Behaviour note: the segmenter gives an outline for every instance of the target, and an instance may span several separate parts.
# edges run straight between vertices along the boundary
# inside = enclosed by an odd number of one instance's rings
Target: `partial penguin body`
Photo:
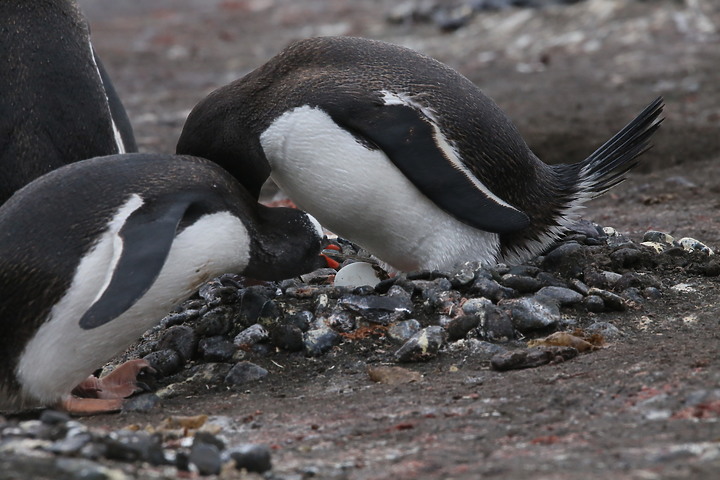
[[[0,338],[0,409],[14,409],[37,405],[62,405],[70,396],[70,392],[97,368],[128,347],[176,305],[190,296],[206,280],[228,271],[262,279],[289,278],[327,265],[321,256],[322,233],[316,220],[299,210],[262,207],[234,179],[216,165],[200,159],[167,155],[126,154],[85,160],[61,168],[43,176],[17,192],[0,209],[0,318],[3,334]]]
[[[197,155],[217,162],[242,181],[255,195],[269,175],[299,207],[313,214],[326,228],[364,247],[397,270],[448,269],[470,260],[488,264],[499,262],[521,262],[545,250],[575,218],[583,203],[618,183],[648,145],[648,139],[657,128],[663,101],[656,100],[624,129],[584,161],[570,165],[547,166],[534,155],[506,115],[469,80],[443,64],[411,50],[386,43],[359,38],[331,37],[298,41],[245,77],[213,92],[191,111],[176,149],[180,153]]]
[[[137,150],[129,120],[106,71],[93,49],[87,24],[75,3],[70,0],[47,0],[41,1],[5,0],[0,3],[0,56],[4,65],[0,72],[0,203],[4,202],[12,193],[39,176],[63,165],[83,159]]]

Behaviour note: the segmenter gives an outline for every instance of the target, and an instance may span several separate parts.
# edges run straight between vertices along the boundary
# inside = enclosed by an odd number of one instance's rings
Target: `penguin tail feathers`
[[[665,118],[660,118],[664,105],[663,97],[658,97],[645,108],[640,114],[594,152],[586,160],[574,165],[578,170],[578,193],[586,199],[595,198],[623,181],[627,172],[638,164],[638,157],[651,147],[649,140]]]

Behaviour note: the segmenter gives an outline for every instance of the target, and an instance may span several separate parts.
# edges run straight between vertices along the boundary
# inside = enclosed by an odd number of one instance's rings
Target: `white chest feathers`
[[[143,204],[142,198],[135,193],[117,212],[108,224],[107,230],[78,264],[69,288],[52,310],[46,321],[25,348],[16,371],[25,398],[39,400],[46,404],[56,401],[84,379],[96,368],[120,353],[163,317],[173,307],[187,298],[206,280],[226,272],[241,272],[247,264],[249,257],[249,238],[247,230],[239,219],[227,212],[219,212],[201,217],[175,237],[164,265],[148,291],[120,316],[101,326],[87,330],[80,327],[78,321],[108,287],[112,275],[124,248],[128,248],[119,235],[119,231],[133,212]]]
[[[349,132],[338,126],[327,113],[318,108],[303,106],[286,112],[275,120],[259,139],[272,170],[271,177],[298,206],[312,214],[328,229],[359,244],[385,262],[399,270],[444,269],[472,260],[494,263],[498,252],[499,240],[497,235],[470,227],[441,210],[412,184],[381,150],[372,150],[361,143]]]

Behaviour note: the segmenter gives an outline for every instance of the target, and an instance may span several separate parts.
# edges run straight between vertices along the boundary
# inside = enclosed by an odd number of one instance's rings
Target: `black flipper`
[[[166,201],[154,202],[149,205],[144,205],[130,215],[118,234],[122,241],[122,251],[109,283],[102,295],[85,313],[79,322],[80,327],[87,330],[102,326],[121,315],[135,304],[153,285],[164,265],[175,238],[178,226],[197,196],[189,194],[175,195]]]
[[[513,207],[501,203],[478,188],[468,176],[448,159],[436,142],[434,129],[430,119],[417,109],[406,105],[387,105],[358,102],[350,108],[346,105],[339,107],[332,105],[322,106],[338,125],[346,129],[362,140],[382,150],[399,170],[426,196],[440,208],[460,221],[478,229],[499,234],[511,233],[526,228],[530,222],[526,214]]]

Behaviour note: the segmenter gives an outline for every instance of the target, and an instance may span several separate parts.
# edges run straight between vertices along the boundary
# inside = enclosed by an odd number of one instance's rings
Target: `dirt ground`
[[[666,98],[666,120],[641,166],[627,182],[588,206],[585,217],[630,234],[637,241],[649,229],[694,237],[720,251],[720,134],[720,85],[717,72],[720,67],[720,6],[709,0],[590,0],[570,6],[536,10],[518,9],[478,14],[460,29],[444,33],[434,24],[416,21],[386,22],[387,16],[406,4],[392,1],[282,0],[80,0],[92,26],[94,46],[104,60],[125,103],[142,150],[172,152],[186,114],[206,93],[254,69],[292,40],[319,35],[357,35],[397,42],[425,52],[461,71],[493,98],[516,123],[537,155],[550,163],[582,160],[659,94]],[[240,393],[209,385],[207,392],[169,399],[154,413],[101,416],[82,420],[96,427],[118,428],[129,424],[156,425],[167,415],[217,414],[234,420],[231,441],[267,443],[272,446],[275,478],[412,479],[416,478],[591,479],[716,478],[720,467],[720,310],[718,277],[698,277],[679,270],[666,274],[675,283],[689,283],[693,288],[667,295],[639,310],[596,314],[597,319],[613,323],[625,334],[601,350],[564,363],[520,371],[496,372],[466,352],[446,352],[430,362],[408,367],[423,374],[421,382],[395,386],[371,383],[364,367],[372,352],[359,345],[316,359],[281,353],[262,363],[272,374]],[[387,348],[380,340],[369,348]]]

